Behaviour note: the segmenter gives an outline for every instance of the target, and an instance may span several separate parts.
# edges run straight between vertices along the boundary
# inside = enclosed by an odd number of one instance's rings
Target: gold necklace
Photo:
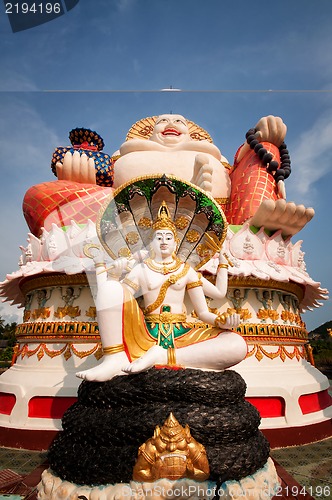
[[[150,258],[146,259],[144,262],[150,269],[157,272],[165,275],[178,270],[183,263],[180,258],[177,257],[169,263],[157,263]]]

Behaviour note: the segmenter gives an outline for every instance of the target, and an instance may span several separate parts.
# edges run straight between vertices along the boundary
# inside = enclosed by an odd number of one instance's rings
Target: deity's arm
[[[144,481],[151,481],[156,478],[154,477],[152,465],[155,464],[156,458],[156,453],[155,446],[151,444],[151,440],[149,440],[141,446],[140,446],[137,459],[134,467],[133,476],[134,480],[143,482]]]
[[[188,444],[188,446],[190,453],[189,457],[191,464],[190,470],[188,467],[190,473],[189,477],[198,480],[204,480],[208,477],[209,473],[209,466],[204,446],[200,444],[195,440],[192,437],[191,440]]]
[[[216,314],[210,312],[208,308],[205,296],[203,289],[203,283],[204,279],[195,271],[191,268],[187,275],[187,287],[186,285],[187,292],[197,314],[200,320],[206,323],[213,325],[217,317]],[[217,288],[212,284],[207,281],[207,286],[210,290],[209,284],[213,288]]]
[[[211,325],[214,325],[217,315],[209,311],[206,301],[202,286],[193,288],[187,290],[190,299],[194,307],[195,312],[200,320]]]
[[[203,288],[205,295],[211,298],[216,299],[221,299],[225,297],[227,292],[228,286],[228,266],[227,261],[224,256],[222,250],[219,255],[219,264],[217,270],[216,284],[214,285],[209,281],[205,278],[202,278]]]
[[[258,301],[262,303],[263,303],[263,302],[259,294],[259,290],[258,289],[254,289],[255,294]]]
[[[141,281],[140,277],[141,273],[142,272],[140,268],[142,266],[135,266],[125,277],[121,282],[125,287],[127,289],[132,293],[133,296],[138,295],[138,293],[141,288]]]
[[[202,287],[194,287],[196,288],[189,289],[188,292],[191,301],[194,307],[196,313],[199,319],[205,323],[207,323],[223,330],[233,329],[237,328],[240,322],[240,314],[215,314],[209,311],[206,301],[204,293]]]

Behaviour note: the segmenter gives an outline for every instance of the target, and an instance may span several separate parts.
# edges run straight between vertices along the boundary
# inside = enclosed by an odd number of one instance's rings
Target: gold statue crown
[[[170,216],[170,214],[169,210],[165,201],[163,201],[158,211],[157,217],[155,221],[153,222],[152,227],[154,231],[159,230],[164,230],[168,229],[173,233],[176,238],[177,234],[177,230],[175,225]]]

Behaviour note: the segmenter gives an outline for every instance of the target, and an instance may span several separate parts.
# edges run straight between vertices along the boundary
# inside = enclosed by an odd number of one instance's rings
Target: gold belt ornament
[[[185,313],[180,314],[176,314],[166,311],[159,314],[154,314],[145,316],[145,320],[146,322],[157,323],[181,323],[185,322],[187,318]]]

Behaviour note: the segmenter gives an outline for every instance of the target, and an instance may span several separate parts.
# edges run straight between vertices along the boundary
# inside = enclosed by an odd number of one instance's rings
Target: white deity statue
[[[223,370],[240,362],[247,355],[247,345],[241,335],[231,331],[239,325],[240,319],[239,314],[215,314],[209,311],[205,296],[217,299],[225,298],[227,288],[227,262],[221,250],[219,257],[219,263],[216,284],[212,284],[176,255],[177,241],[177,230],[169,215],[167,205],[163,203],[153,224],[153,234],[148,258],[136,264],[121,282],[106,274],[104,263],[100,261],[100,254],[95,256],[98,290],[96,299],[97,317],[104,355],[101,364],[89,370],[77,373],[78,377],[92,381],[106,381],[117,375],[144,371],[156,365],[188,367],[215,370]],[[198,317],[203,322],[194,326],[187,323],[187,317],[184,307],[184,300],[187,292]],[[113,274],[121,274],[124,267],[124,258],[114,262],[111,270]],[[133,295],[142,295],[144,300],[144,310],[140,311]]]

